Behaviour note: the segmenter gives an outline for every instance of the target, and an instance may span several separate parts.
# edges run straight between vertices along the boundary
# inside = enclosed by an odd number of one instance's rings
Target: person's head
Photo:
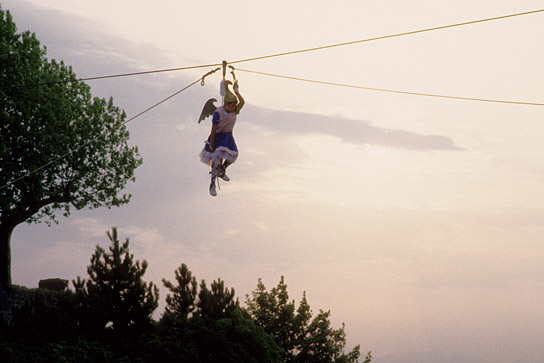
[[[237,97],[231,92],[227,92],[224,101],[225,110],[228,112],[234,112],[236,108],[238,101]]]
[[[237,101],[231,101],[233,102],[229,102],[225,103],[225,110],[230,113],[231,112],[235,112],[237,104]]]

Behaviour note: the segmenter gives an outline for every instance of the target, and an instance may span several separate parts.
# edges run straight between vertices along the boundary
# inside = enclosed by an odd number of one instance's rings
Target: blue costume
[[[237,114],[233,112],[228,113],[222,105],[214,113],[212,119],[212,123],[217,126],[215,137],[215,150],[212,151],[210,143],[211,135],[208,139],[205,146],[200,154],[200,158],[203,163],[210,164],[212,161],[214,165],[219,165],[224,160],[231,164],[235,162],[238,156],[238,149],[232,132],[236,122]]]

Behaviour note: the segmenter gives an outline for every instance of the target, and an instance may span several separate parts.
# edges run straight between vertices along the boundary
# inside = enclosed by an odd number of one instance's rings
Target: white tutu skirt
[[[215,138],[215,142],[216,148],[212,153],[209,145],[210,139],[209,137],[204,148],[200,153],[200,159],[203,163],[207,164],[211,164],[212,162],[217,165],[224,160],[228,161],[230,163],[234,163],[238,156],[238,149],[232,133],[232,132],[227,133],[216,133]]]

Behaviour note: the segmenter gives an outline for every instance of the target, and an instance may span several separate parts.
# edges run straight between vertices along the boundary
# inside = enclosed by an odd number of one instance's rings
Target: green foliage
[[[281,362],[281,350],[274,341],[272,336],[264,332],[262,328],[256,325],[248,314],[240,308],[235,308],[229,316],[216,320],[206,317],[194,316],[186,320],[182,320],[171,315],[164,315],[160,322],[159,333],[161,345],[160,353],[154,356],[162,362],[261,362],[277,363]]]
[[[305,292],[298,308],[295,313],[295,300],[290,301],[283,275],[278,285],[269,292],[259,278],[256,290],[252,292],[252,297],[247,296],[246,301],[248,311],[252,318],[268,333],[273,335],[275,340],[284,352],[283,359],[287,362],[328,362],[357,363],[360,356],[360,346],[356,346],[348,355],[343,353],[346,343],[344,325],[339,329],[333,329],[329,320],[330,312],[319,311],[318,315],[312,320],[312,312],[306,298]],[[365,361],[370,362],[370,352]]]
[[[195,303],[197,296],[197,284],[196,279],[189,270],[185,264],[182,264],[175,272],[176,282],[177,280],[177,286],[175,286],[169,281],[163,278],[162,281],[165,287],[169,289],[174,295],[167,295],[166,300],[167,305],[166,309],[166,313],[175,313],[181,315],[182,318],[187,318],[188,315],[193,312],[196,306]]]
[[[224,283],[220,278],[216,281],[212,282],[210,291],[207,287],[205,281],[202,281],[200,287],[199,300],[197,304],[199,310],[198,310],[201,316],[217,320],[223,317],[229,317],[235,309],[239,307],[238,299],[234,300],[235,291],[232,287],[230,291],[224,287]]]
[[[75,291],[52,291],[41,289],[5,288],[3,293],[7,301],[25,302],[16,309],[12,322],[0,326],[0,362],[150,362],[233,363],[237,362],[264,363],[296,362],[357,363],[360,357],[359,345],[345,355],[346,336],[343,325],[340,329],[331,328],[330,313],[321,310],[314,318],[305,294],[295,310],[295,301],[290,300],[283,277],[277,287],[268,292],[260,279],[251,299],[247,297],[247,309],[241,308],[233,288],[228,289],[220,278],[212,282],[210,289],[203,279],[199,286],[187,266],[183,263],[175,272],[176,284],[163,279],[163,283],[170,291],[166,299],[167,305],[164,313],[157,323],[150,316],[157,307],[158,289],[151,283],[147,284],[142,280],[148,263],[135,261],[129,250],[129,241],[120,244],[116,229],[112,228],[108,235],[111,244],[108,250],[97,246],[88,268],[89,280],[78,277],[73,283]],[[362,363],[370,363],[370,352]]]
[[[287,287],[282,276],[277,287],[268,292],[260,278],[258,282],[257,288],[252,294],[252,299],[247,298],[246,302],[249,312],[258,325],[262,326],[266,331],[274,336],[275,340],[284,351],[284,357],[287,362],[294,356],[296,347],[299,346],[299,341],[305,336],[302,327],[308,320],[312,316],[304,296],[303,303],[295,315],[295,301],[289,301]]]
[[[167,306],[159,325],[163,343],[161,361],[173,362],[280,362],[281,350],[274,341],[273,337],[267,333],[253,321],[248,313],[240,308],[234,289],[228,290],[221,279],[213,281],[209,290],[205,281],[201,282],[199,292],[196,280],[184,263],[175,271],[177,286],[164,279],[163,284],[172,292],[166,298]]]
[[[1,332],[12,341],[24,341],[36,344],[41,344],[54,341],[70,339],[73,335],[75,329],[73,317],[74,295],[71,291],[59,292],[48,291],[40,289],[22,289],[13,287],[14,293],[18,295],[23,303],[13,311],[13,317],[11,322],[2,327]]]
[[[55,221],[56,211],[61,211],[64,216],[69,216],[72,207],[77,209],[119,206],[129,202],[131,195],[118,195],[129,180],[134,180],[134,171],[142,162],[137,149],[128,145],[129,133],[124,125],[125,113],[113,104],[113,99],[107,100],[91,96],[90,87],[79,81],[70,67],[61,62],[47,59],[45,50],[35,36],[28,31],[18,35],[10,13],[0,9],[0,273],[0,284],[11,284],[9,243],[12,230],[21,222]]]
[[[114,353],[105,344],[94,341],[89,341],[81,338],[72,343],[61,341],[53,343],[49,343],[39,346],[29,346],[28,344],[4,342],[0,342],[0,361],[14,363],[24,363],[31,362],[35,363],[48,362],[78,363],[105,362],[120,362],[115,357]]]
[[[76,298],[81,324],[88,327],[93,331],[102,331],[109,323],[116,334],[121,333],[125,334],[134,331],[138,332],[149,328],[152,322],[151,315],[158,305],[158,288],[151,282],[147,285],[142,279],[148,266],[145,260],[140,265],[139,261],[134,262],[134,257],[129,251],[129,242],[128,238],[123,244],[119,243],[116,227],[107,233],[111,243],[108,253],[98,245],[94,254],[91,259],[91,264],[88,268],[89,280],[85,281],[79,278],[73,282],[76,292]]]
[[[2,121],[0,125],[0,163],[2,170],[0,177],[0,185],[5,185],[28,172],[32,171],[69,152],[68,156],[41,171],[25,178],[23,182],[14,183],[0,191],[0,206],[3,219],[5,214],[25,220],[36,221],[46,216],[54,219],[54,209],[62,209],[68,215],[70,204],[79,209],[86,207],[115,206],[128,202],[129,196],[117,197],[117,193],[133,175],[134,169],[141,163],[136,150],[127,145],[129,133],[122,124],[126,116],[113,102],[91,96],[90,87],[81,81],[64,82],[77,79],[71,68],[54,60],[48,60],[35,35],[28,32],[16,34],[16,28],[9,12],[0,11],[0,87],[8,87],[0,90],[0,113]],[[54,82],[45,86],[10,87],[17,85],[36,84],[45,82]],[[32,216],[25,209],[31,208]]]
[[[177,284],[175,286],[169,281],[165,279],[162,280],[165,287],[169,289],[172,295],[168,294],[166,298],[167,304],[165,314],[176,315],[178,318],[185,319],[191,314],[215,320],[230,316],[233,311],[239,308],[239,301],[234,299],[235,293],[233,288],[229,289],[224,286],[224,282],[220,278],[216,281],[211,282],[211,291],[204,280],[200,283],[200,290],[197,294],[198,288],[196,278],[194,278],[186,265],[182,264],[175,272]]]

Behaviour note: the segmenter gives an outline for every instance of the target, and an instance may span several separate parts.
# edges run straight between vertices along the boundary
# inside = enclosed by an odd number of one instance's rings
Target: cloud
[[[103,30],[97,30],[101,25],[76,16],[45,8],[35,11],[35,6],[22,2],[9,5],[15,9],[16,15],[20,12],[22,16],[14,18],[16,22],[21,24],[20,30],[30,28],[36,32],[38,39],[45,39],[53,57],[63,59],[75,69],[80,77],[126,73],[172,66],[167,54],[151,44],[132,42]],[[343,142],[358,145],[375,145],[421,151],[458,151],[463,149],[455,144],[454,140],[446,136],[421,134],[411,131],[374,126],[368,120],[354,120],[339,116],[334,117],[307,113],[266,109],[247,104],[239,119],[254,133],[259,132],[261,138],[287,137],[305,134],[323,134],[339,138]],[[180,88],[179,82],[183,74],[173,73],[128,77],[114,83],[107,81],[92,82],[93,93],[105,97],[114,95],[116,102],[126,109],[129,116],[139,112],[154,102],[176,90],[171,88],[175,83]],[[180,96],[177,101],[173,100],[153,112],[151,117],[169,122],[176,122],[175,128],[181,132],[188,132],[187,123],[193,118],[182,116],[194,113],[196,118],[202,105],[194,103],[194,98],[189,101]],[[58,33],[58,23],[64,23],[72,31]],[[157,94],[156,100],[143,97],[142,86],[147,89],[146,96],[150,93]],[[199,86],[198,95],[202,94],[202,104],[207,98]],[[43,22],[47,18],[57,18],[57,23]],[[244,126],[237,126],[237,132]],[[45,16],[43,12],[54,14]],[[183,124],[178,123],[181,116]],[[175,120],[171,117],[176,114]]]
[[[267,233],[271,231],[271,229],[269,225],[264,221],[257,221],[253,223],[256,228],[261,231]]]
[[[48,57],[52,58],[49,49],[53,51],[53,59],[61,55],[78,58],[78,67],[91,72],[96,71],[96,65],[102,66],[106,64],[108,69],[117,71],[121,73],[131,69],[135,70],[165,60],[165,54],[151,44],[132,42],[114,34],[107,24],[100,23],[83,18],[77,15],[66,13],[39,5],[30,4],[24,1],[9,1],[6,7],[13,15],[19,33],[29,30],[36,34],[37,39],[48,49]],[[89,73],[85,76],[97,76],[98,74]],[[68,31],[59,31],[60,28],[70,29]],[[47,42],[42,41],[47,38]]]
[[[225,231],[226,234],[230,236],[235,236],[239,234],[242,230],[241,228],[233,228]]]
[[[49,278],[62,278],[70,281],[77,276],[86,276],[86,267],[89,263],[92,251],[92,247],[77,242],[69,241],[59,241],[52,244],[42,247],[35,245],[26,247],[24,251],[24,259],[18,260],[16,265],[12,267],[17,281],[24,281],[26,286],[37,287],[39,280]],[[39,265],[39,269],[35,268]]]
[[[72,223],[77,229],[79,233],[88,239],[98,240],[103,243],[99,244],[109,243],[106,234],[111,231],[112,228],[116,228],[118,232],[119,241],[124,241],[127,237],[131,242],[136,241],[140,244],[146,245],[149,244],[158,244],[164,242],[164,237],[154,228],[146,228],[134,225],[123,226],[118,228],[114,226],[109,226],[103,219],[99,218],[84,217],[73,220]]]
[[[129,227],[119,229],[119,232],[124,234],[127,238],[136,239],[144,243],[158,243],[162,242],[165,238],[154,228],[152,229],[148,229],[136,226],[127,226]]]
[[[468,355],[449,355],[436,352],[429,353],[427,352],[407,352],[400,355],[388,355],[380,356],[375,354],[373,358],[382,363],[396,363],[400,362],[407,363],[434,363],[438,362],[443,363],[457,363],[461,362],[468,363],[492,363],[488,360],[482,360],[481,357],[475,357]]]
[[[334,117],[298,112],[264,109],[249,105],[243,112],[243,117],[252,120],[255,124],[263,127],[265,131],[291,135],[310,134],[323,134],[339,138],[344,142],[359,145],[376,145],[421,151],[432,151],[436,150],[447,151],[459,151],[464,149],[455,145],[454,140],[446,136],[434,135],[425,135],[405,130],[384,128],[374,126],[368,121],[350,119],[338,116]]]
[[[95,238],[96,237],[104,237],[108,231],[112,228],[106,224],[100,219],[96,218],[84,217],[82,218],[78,218],[72,221],[72,224],[78,229],[79,233],[87,237]]]

